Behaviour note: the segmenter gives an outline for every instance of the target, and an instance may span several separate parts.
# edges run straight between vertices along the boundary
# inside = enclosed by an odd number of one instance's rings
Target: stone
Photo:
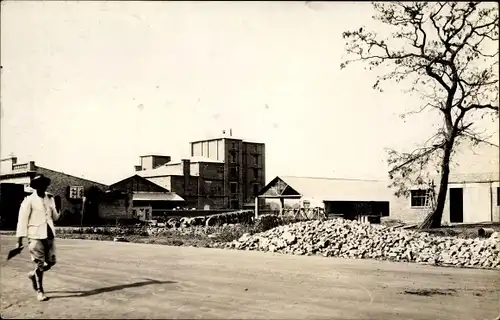
[[[283,233],[283,235],[281,237],[285,240],[288,245],[296,243],[297,239],[296,236],[287,231],[288,232]]]
[[[352,221],[341,219],[334,220],[301,222],[278,226],[254,235],[244,234],[236,243],[235,248],[247,250],[258,250],[300,255],[311,255],[316,254],[328,257],[339,257],[356,259],[365,258],[398,261],[404,261],[438,265],[442,264],[458,266],[473,266],[477,268],[491,268],[500,269],[500,245],[496,239],[473,239],[466,240],[453,237],[439,237],[424,233],[407,230],[393,229],[378,225],[360,224],[356,221]]]

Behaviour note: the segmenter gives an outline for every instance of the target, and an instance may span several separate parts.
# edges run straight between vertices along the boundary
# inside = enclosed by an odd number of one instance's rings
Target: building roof
[[[449,178],[449,183],[463,183],[484,182],[496,182],[500,181],[500,172],[484,172],[482,173],[450,173]]]
[[[162,186],[144,177],[143,177],[136,173],[132,175],[122,179],[110,185],[111,188],[113,188],[117,186],[117,185],[126,181],[132,179],[136,178],[144,181],[147,183],[162,189],[164,189],[164,191],[170,191],[163,186]]]
[[[166,158],[171,157],[167,155],[153,154],[146,154],[141,156],[140,157],[140,158],[149,157],[157,157]]]
[[[17,163],[11,166],[10,169],[3,167],[0,170],[0,180],[7,180],[14,177],[31,177],[39,173],[44,173],[38,171],[45,171],[44,174],[50,176],[50,174],[54,173],[81,180],[97,185],[101,187],[107,187],[108,185],[104,183],[91,180],[87,178],[66,173],[66,172],[54,170],[42,166],[36,165],[34,161],[29,161],[31,162]]]
[[[181,202],[185,200],[174,192],[133,192],[133,201],[179,201]]]
[[[388,187],[388,181],[335,178],[305,177],[281,176],[274,178],[267,186],[263,188],[260,194],[265,194],[267,190],[273,187],[273,184],[278,184],[280,180],[285,183],[283,194],[287,194],[291,198],[299,195],[303,198],[325,201],[389,201],[391,197],[391,193]]]
[[[190,142],[190,144],[213,141],[227,139],[227,140],[242,141],[243,143],[260,144],[264,144],[266,143],[259,142],[255,142],[250,140],[246,140],[241,137],[238,137],[226,135],[221,134],[221,135],[206,139],[198,140]]]
[[[183,175],[182,160],[178,160],[176,161],[172,161],[158,167],[154,169],[139,171],[136,172],[136,174],[142,177],[149,178],[147,177],[170,176],[178,176]],[[212,163],[223,164],[223,161],[211,159],[204,157],[199,156],[197,157],[193,157],[189,158],[191,164],[196,163]],[[197,172],[192,172],[190,175],[197,176]]]
[[[185,160],[190,160],[191,163],[224,163],[223,161],[209,158],[208,157],[200,156],[193,156],[195,157],[190,157]],[[166,164],[166,165],[171,164],[181,164],[182,162],[182,158],[181,160],[177,159]]]
[[[220,134],[220,135],[210,138],[193,141],[190,142],[190,144],[192,144],[202,142],[206,142],[220,140],[226,139],[231,140],[239,141],[243,141],[243,139],[232,136]]]

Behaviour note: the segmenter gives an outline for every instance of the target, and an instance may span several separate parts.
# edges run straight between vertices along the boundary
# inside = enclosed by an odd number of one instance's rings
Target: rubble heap
[[[500,238],[498,232],[494,233],[489,239],[462,239],[454,237],[443,237],[433,236],[427,233],[399,229],[377,225],[365,224],[343,219],[323,221],[311,221],[279,226],[268,231],[252,235],[246,233],[239,239],[225,244],[223,247],[244,250],[255,250],[300,255],[322,255],[326,257],[336,257],[360,259],[372,259],[413,262],[437,265],[446,265],[464,267],[487,268],[500,269]]]

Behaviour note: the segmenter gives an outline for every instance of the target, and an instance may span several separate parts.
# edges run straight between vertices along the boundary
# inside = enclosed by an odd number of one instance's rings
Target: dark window
[[[235,182],[230,182],[230,191],[232,194],[236,194],[237,192],[237,183]]]
[[[500,187],[497,187],[497,206],[500,206]]]
[[[411,207],[423,207],[427,206],[427,202],[429,191],[427,190],[411,190]]]
[[[253,184],[253,195],[256,196],[257,196],[258,192],[259,194],[260,189],[260,185],[258,184]]]
[[[253,155],[253,163],[254,165],[258,165],[258,155]]]
[[[232,152],[231,154],[230,152],[230,163],[236,163],[236,154]]]
[[[239,207],[239,201],[237,200],[231,200],[230,205],[232,209],[238,209]]]
[[[232,167],[231,169],[230,167],[230,179],[236,179],[238,178],[238,174],[237,169],[236,167]]]
[[[62,207],[61,201],[61,197],[58,195],[57,194],[54,198],[55,206],[56,206],[56,210],[59,212],[61,212],[61,205]]]
[[[257,168],[252,168],[253,178],[256,180],[259,178],[258,175],[259,172]]]

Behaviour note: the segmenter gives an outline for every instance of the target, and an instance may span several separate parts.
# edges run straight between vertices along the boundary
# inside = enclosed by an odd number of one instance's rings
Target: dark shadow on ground
[[[150,285],[159,284],[170,284],[177,283],[174,281],[162,281],[156,280],[148,279],[145,281],[143,281],[132,283],[107,287],[84,291],[47,291],[46,294],[61,293],[67,295],[63,295],[51,296],[48,298],[53,299],[62,298],[79,297],[85,297],[104,293],[109,292],[123,290],[123,289],[139,287]]]

